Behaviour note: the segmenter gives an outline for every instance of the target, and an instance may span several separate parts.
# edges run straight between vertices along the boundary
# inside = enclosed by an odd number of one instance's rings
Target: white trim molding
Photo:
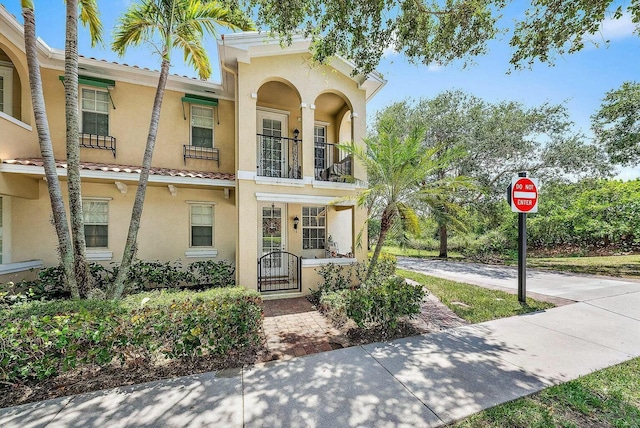
[[[39,269],[44,267],[43,260],[28,260],[28,261],[0,264],[0,275],[5,274],[15,273],[29,270],[34,269]]]
[[[200,249],[192,248],[185,251],[185,258],[213,258],[217,257],[218,251],[217,249],[210,248],[206,248]]]
[[[350,265],[358,262],[357,258],[330,258],[308,259],[302,258],[302,268],[313,267],[317,267],[329,264],[342,265],[340,266],[346,265]]]
[[[355,206],[356,202],[355,200],[345,200],[339,197],[321,196],[301,194],[296,195],[294,194],[266,193],[257,192],[256,197],[257,201],[272,202],[278,202],[302,204],[321,205]]]
[[[33,127],[5,113],[0,111],[0,118],[4,119],[10,122],[27,130],[28,131],[33,131]]]
[[[111,261],[113,257],[113,252],[108,250],[93,250],[87,249],[86,254],[87,260],[92,261]]]
[[[294,187],[305,187],[305,180],[274,177],[268,177],[256,176],[254,181],[258,184],[265,185],[276,185]]]
[[[361,187],[354,183],[338,182],[327,181],[313,180],[313,188],[327,189],[342,190],[355,190],[363,187]]]

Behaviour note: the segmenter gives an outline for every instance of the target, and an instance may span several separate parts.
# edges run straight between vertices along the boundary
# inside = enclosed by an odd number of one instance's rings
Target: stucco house
[[[366,104],[386,82],[376,73],[352,76],[353,66],[345,59],[335,58],[327,66],[312,63],[307,40],[297,39],[288,48],[257,33],[226,34],[217,44],[222,77],[219,83],[171,75],[168,81],[138,242],[138,259],[188,262],[207,259],[228,260],[236,266],[237,284],[272,295],[305,293],[319,282],[314,268],[326,262],[347,263],[366,258],[366,245],[356,246],[356,239],[366,221],[366,213],[348,198],[357,194],[367,180],[362,166],[336,148],[336,142],[361,141],[365,135]],[[84,212],[89,259],[103,263],[120,262],[141,164],[158,71],[81,56],[79,73],[81,170]],[[56,240],[32,110],[22,28],[17,19],[0,6],[0,171],[1,237],[0,274],[4,280],[37,267],[57,265]],[[66,193],[64,94],[64,53],[39,41],[38,48],[47,111],[59,174]]]

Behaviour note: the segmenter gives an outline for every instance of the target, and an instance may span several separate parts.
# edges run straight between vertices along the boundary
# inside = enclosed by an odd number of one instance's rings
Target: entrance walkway
[[[300,356],[342,348],[346,345],[346,341],[341,334],[324,316],[314,309],[310,302],[304,297],[287,299],[269,300],[263,301],[264,319],[264,331],[267,338],[267,347],[270,354],[267,360],[287,359]]]

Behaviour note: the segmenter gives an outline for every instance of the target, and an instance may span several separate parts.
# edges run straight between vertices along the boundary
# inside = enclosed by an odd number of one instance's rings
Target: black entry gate
[[[263,256],[258,259],[258,291],[263,292],[301,290],[301,259],[297,256],[291,253],[282,251],[274,251]]]

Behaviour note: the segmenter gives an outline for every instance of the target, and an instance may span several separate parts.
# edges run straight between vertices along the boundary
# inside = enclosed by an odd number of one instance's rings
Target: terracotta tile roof
[[[194,171],[164,168],[160,168],[152,167],[150,171],[151,176],[152,175],[191,178],[197,178],[217,180],[235,180],[235,174],[205,171]],[[141,166],[134,166],[124,165],[81,162],[80,167],[81,170],[128,173],[137,174],[141,173]],[[17,158],[19,159],[3,160],[1,163],[17,165],[42,167],[44,163],[41,158]],[[67,165],[66,161],[56,160],[56,167],[66,169]]]
[[[90,57],[79,54],[79,58],[82,58],[96,61],[106,63],[143,70],[152,72],[160,74],[160,70],[152,69],[145,67],[141,67],[137,65],[130,65],[126,63],[120,63],[116,61],[111,61],[94,57]],[[171,73],[172,76],[181,77],[201,82],[205,82],[208,80],[201,79],[196,77],[185,75],[180,75],[176,73]]]

